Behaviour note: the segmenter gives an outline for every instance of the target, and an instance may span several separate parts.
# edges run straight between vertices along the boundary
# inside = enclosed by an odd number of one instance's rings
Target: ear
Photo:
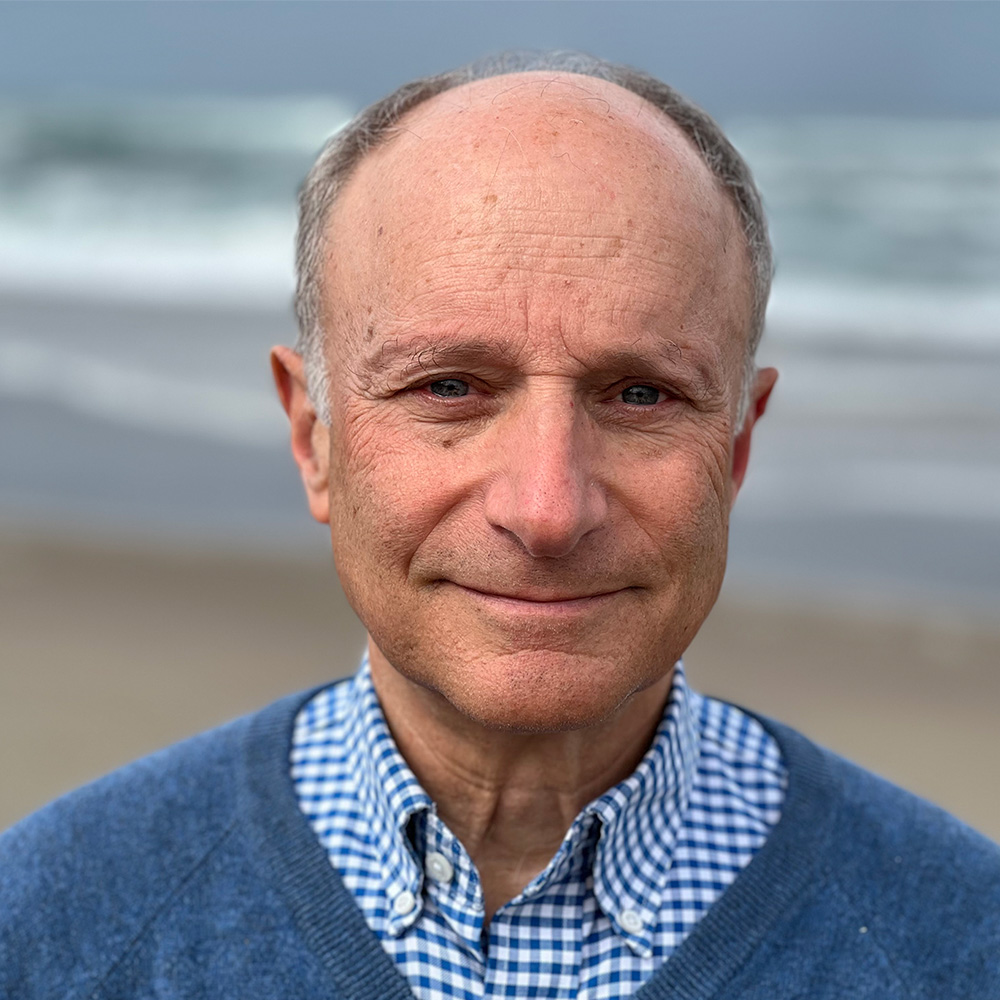
[[[308,396],[302,356],[287,347],[277,346],[272,349],[270,357],[273,375],[281,403],[289,419],[291,431],[291,451],[302,477],[310,513],[319,523],[329,523],[329,429],[318,417]]]
[[[752,391],[750,404],[742,426],[734,440],[731,480],[730,508],[735,502],[736,497],[745,477],[748,465],[752,430],[756,422],[764,413],[771,394],[778,377],[778,371],[773,368],[764,368],[757,371]]]

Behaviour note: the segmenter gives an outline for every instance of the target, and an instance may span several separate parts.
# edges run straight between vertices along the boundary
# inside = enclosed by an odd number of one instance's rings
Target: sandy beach
[[[319,551],[314,559],[243,554],[195,546],[115,543],[101,537],[57,537],[9,528],[0,533],[0,628],[4,649],[0,691],[0,829],[54,797],[123,763],[292,692],[351,672],[363,646],[363,631],[344,601],[329,560]],[[685,659],[693,685],[794,724],[810,736],[956,813],[993,838],[1000,838],[1000,788],[995,769],[1000,756],[1000,671],[1000,627],[957,612],[822,606],[777,595],[726,590]]]

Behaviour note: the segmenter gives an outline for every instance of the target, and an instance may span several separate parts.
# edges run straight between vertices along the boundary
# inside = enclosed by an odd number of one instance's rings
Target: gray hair
[[[400,119],[411,110],[436,95],[471,82],[517,72],[536,71],[568,72],[603,79],[636,94],[670,118],[694,145],[704,163],[722,185],[738,210],[750,260],[753,292],[745,371],[736,427],[742,424],[749,402],[755,370],[754,355],[762,334],[773,271],[772,252],[762,202],[748,165],[708,114],[662,81],[642,71],[577,52],[509,52],[480,60],[441,74],[412,81],[368,107],[328,140],[303,183],[299,196],[299,223],[296,246],[297,283],[294,304],[300,332],[295,348],[303,356],[309,396],[321,421],[329,423],[329,373],[325,358],[322,313],[321,273],[328,240],[327,222],[336,197],[365,155],[391,138]]]

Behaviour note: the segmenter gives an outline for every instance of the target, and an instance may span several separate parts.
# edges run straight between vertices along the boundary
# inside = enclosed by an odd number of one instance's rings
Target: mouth
[[[479,602],[498,610],[516,613],[551,615],[564,615],[591,611],[636,588],[631,587],[619,588],[605,591],[586,593],[549,591],[525,589],[512,592],[489,591],[458,584],[452,585]]]

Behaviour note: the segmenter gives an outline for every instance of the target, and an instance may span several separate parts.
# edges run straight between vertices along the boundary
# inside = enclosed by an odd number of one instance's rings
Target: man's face
[[[341,582],[371,636],[374,661],[439,694],[465,716],[491,727],[554,732],[606,719],[635,692],[665,678],[708,613],[724,576],[729,511],[743,466],[734,476],[734,421],[741,382],[749,301],[746,253],[736,213],[681,134],[647,105],[621,88],[573,75],[523,74],[478,83],[442,95],[408,115],[400,134],[361,163],[331,214],[332,247],[324,271],[328,363],[331,371],[327,488],[332,543]]]

